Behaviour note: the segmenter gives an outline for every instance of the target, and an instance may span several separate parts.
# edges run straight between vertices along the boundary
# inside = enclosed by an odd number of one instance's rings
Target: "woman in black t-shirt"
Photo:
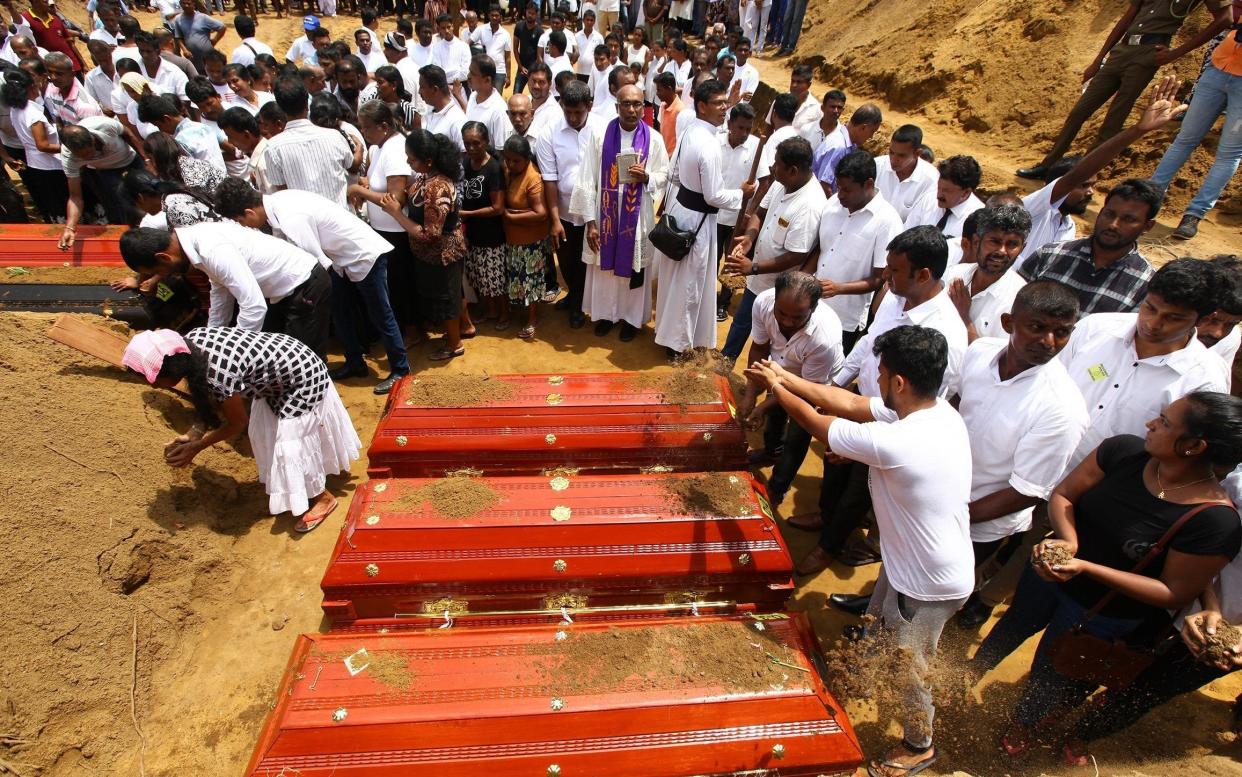
[[[978,672],[990,670],[1039,630],[1044,629],[1013,723],[1001,743],[1010,756],[1028,750],[1034,729],[1058,709],[1078,706],[1096,687],[1058,674],[1052,666],[1053,643],[1110,592],[1117,593],[1099,614],[1083,622],[1084,632],[1112,640],[1134,636],[1139,627],[1182,607],[1199,595],[1242,547],[1242,525],[1218,480],[1242,460],[1242,400],[1225,394],[1198,391],[1176,401],[1147,424],[1146,440],[1125,434],[1106,440],[1058,485],[1047,508],[1055,537],[1039,543],[1010,607],[980,647],[973,661]],[[1195,515],[1174,535],[1164,552],[1138,574],[1130,571],[1177,520],[1199,504],[1222,502]],[[1040,560],[1045,551],[1059,545],[1075,557],[1056,566]],[[1075,755],[1066,748],[1067,760]]]
[[[503,163],[490,145],[489,131],[483,122],[469,121],[462,126],[462,138],[465,149],[463,178],[459,185],[461,196],[461,215],[468,247],[465,262],[466,275],[485,308],[484,320],[496,319],[496,330],[507,330],[510,320],[505,277],[506,245],[503,228],[504,199],[506,182]]]

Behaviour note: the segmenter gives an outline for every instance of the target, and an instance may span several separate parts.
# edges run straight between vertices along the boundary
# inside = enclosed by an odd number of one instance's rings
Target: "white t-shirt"
[[[497,74],[506,75],[505,53],[512,54],[512,45],[511,38],[507,30],[502,26],[494,32],[489,24],[479,26],[472,34],[471,38],[473,42],[484,47],[488,55],[495,64]]]
[[[38,150],[32,128],[38,124],[43,124],[49,143],[59,144],[59,136],[55,124],[48,119],[41,106],[31,100],[22,108],[10,108],[10,114],[14,132],[21,143],[26,155],[26,166],[38,170],[62,170],[59,155]]]
[[[562,55],[568,59],[576,50],[577,42],[577,36],[571,31],[567,29],[560,30],[564,34],[566,44]],[[551,32],[553,32],[552,28],[548,28],[543,32],[538,41],[537,45],[537,49],[543,53],[545,62],[547,61],[547,54],[546,49]]]
[[[775,159],[777,147],[784,140],[798,136],[797,130],[791,125],[787,125],[773,131],[764,147],[756,173],[756,181],[769,176],[771,172],[771,167]]]
[[[816,305],[807,324],[787,339],[782,333],[774,315],[776,290],[774,288],[759,294],[753,305],[751,336],[754,343],[759,345],[770,344],[772,360],[791,373],[812,382],[827,384],[844,363],[841,326],[838,317],[826,306]]]
[[[755,242],[754,261],[767,262],[785,253],[807,253],[815,246],[821,215],[827,203],[827,198],[813,175],[804,186],[793,192],[787,192],[781,183],[773,182],[760,206],[768,211]],[[747,277],[747,289],[757,295],[773,288],[779,273],[764,273]]]
[[[743,97],[748,93],[752,95],[758,87],[760,79],[757,69],[749,61],[744,65],[736,68],[734,75],[728,86],[731,95],[734,83],[741,82],[739,90],[739,97]]]
[[[271,47],[255,38],[251,37],[243,40],[241,44],[234,49],[230,56],[230,62],[234,64],[250,65],[254,64],[256,56],[260,54],[275,55]]]
[[[594,53],[596,46],[605,45],[604,37],[597,30],[593,30],[589,36],[580,30],[574,35],[575,47],[579,54],[576,64],[576,73],[583,75],[589,75],[594,67]]]
[[[478,92],[472,92],[468,98],[465,114],[466,121],[477,121],[484,124],[488,129],[490,142],[493,148],[501,148],[513,130],[512,125],[507,114],[507,104],[498,90],[493,90],[490,96],[481,102],[478,102]]]
[[[904,230],[900,217],[878,191],[868,204],[852,213],[841,204],[836,193],[826,202],[819,228],[819,254],[816,272],[817,278],[841,283],[858,281],[870,277],[876,268],[884,268],[887,263],[887,244]],[[838,314],[846,331],[855,332],[864,329],[873,293],[837,295],[822,301]]]
[[[738,189],[748,177],[759,141],[755,135],[748,135],[741,145],[734,147],[730,145],[727,131],[720,136],[722,163],[722,185],[725,190]],[[721,209],[717,215],[717,224],[724,226],[736,226],[739,211]],[[682,117],[680,112],[677,118]]]
[[[409,176],[413,174],[405,152],[405,137],[399,133],[395,133],[381,146],[371,146],[369,150],[369,165],[367,169],[367,178],[370,189],[375,192],[388,193],[387,178],[391,176]],[[367,202],[366,207],[370,223],[374,229],[386,232],[400,232],[404,230],[397,221],[377,204]]]
[[[306,62],[317,63],[317,55],[312,41],[304,35],[293,41],[285,56],[285,59],[296,64],[302,64]]]
[[[884,575],[896,591],[921,601],[947,601],[969,597],[975,582],[973,551],[969,531],[969,503],[972,469],[971,449],[964,421],[946,400],[939,398],[933,406],[899,418],[877,398],[871,398],[871,410],[878,421],[862,424],[842,419],[834,420],[828,431],[828,447],[832,452],[870,466],[869,486],[880,539]]]
[[[971,298],[970,317],[979,337],[990,338],[1008,338],[1008,334],[1004,331],[1001,321],[1002,314],[1010,313],[1017,293],[1026,285],[1026,281],[1012,267],[986,289]],[[954,280],[962,280],[968,291],[979,266],[973,263],[961,263],[948,268],[942,278],[947,285]]]

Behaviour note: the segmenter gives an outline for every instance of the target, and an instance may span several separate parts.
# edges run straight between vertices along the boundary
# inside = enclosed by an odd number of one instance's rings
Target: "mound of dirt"
[[[484,405],[509,399],[513,393],[513,386],[503,381],[493,379],[486,375],[445,375],[439,376],[414,378],[407,384],[403,397],[406,405],[422,407],[460,407]]]
[[[500,495],[484,481],[477,478],[465,476],[451,476],[436,480],[400,495],[391,502],[391,507],[399,511],[416,511],[426,504],[442,517],[456,519],[471,517],[500,503]]]
[[[663,488],[674,497],[681,511],[690,515],[737,516],[746,514],[751,504],[750,490],[745,482],[736,476],[723,473],[708,473],[683,477],[665,477],[662,483]]]

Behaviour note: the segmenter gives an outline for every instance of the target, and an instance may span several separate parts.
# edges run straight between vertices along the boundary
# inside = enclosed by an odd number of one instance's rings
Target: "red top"
[[[49,51],[57,51],[69,56],[73,63],[74,72],[81,72],[83,68],[83,63],[72,43],[72,34],[59,17],[53,14],[47,19],[41,19],[33,14],[29,9],[20,14],[29,24],[37,45]]]

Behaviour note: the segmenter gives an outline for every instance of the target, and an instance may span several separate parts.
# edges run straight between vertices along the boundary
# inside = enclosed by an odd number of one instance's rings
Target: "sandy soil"
[[[161,461],[161,445],[191,422],[188,405],[42,337],[51,317],[28,314],[0,314],[0,448],[6,452],[0,525],[9,552],[0,573],[0,655],[10,656],[10,668],[0,688],[0,760],[29,776],[239,774],[249,755],[296,633],[321,629],[318,581],[366,462],[333,483],[343,507],[313,534],[294,538],[289,517],[270,519],[244,443],[206,452],[191,473],[170,471]],[[1068,56],[1038,69],[1020,58],[1031,11],[1012,2],[871,3],[866,6],[819,0],[810,11],[802,47],[849,66],[851,105],[862,87],[885,93],[886,124],[919,121],[939,153],[973,152],[988,171],[985,187],[1019,187],[1006,171],[1024,162],[1073,96],[1053,98],[1046,117],[1028,127],[1007,117],[1018,89],[1001,83],[1024,71],[1026,92],[1047,97],[1053,75],[1081,68],[1120,3],[1058,4],[1048,12],[1048,51],[1071,47]],[[1234,678],[1187,697],[1095,749],[1101,775],[1240,775],[1237,746],[1218,738],[1242,679]],[[548,311],[532,344],[483,329],[462,360],[432,366],[426,344],[412,352],[413,367],[443,374],[651,369],[663,361],[648,332],[628,347],[570,328]],[[1050,749],[1011,763],[998,756],[993,740],[1011,706],[1031,654],[1028,649],[1011,658],[981,689],[984,704],[963,701],[941,712],[942,774],[1091,774],[1064,767]],[[823,608],[828,592],[868,590],[877,567],[834,568],[801,586],[793,605],[809,612],[826,647],[835,641],[847,619]],[[874,752],[894,734],[886,713],[852,701],[847,706],[868,750]],[[341,390],[363,440],[368,439],[382,404],[362,381]],[[889,60],[866,57],[879,35],[898,30],[917,55],[908,78]],[[813,454],[800,473],[787,514],[814,509],[822,460]],[[991,132],[964,131],[954,99],[986,91],[975,107],[992,125]],[[263,18],[259,35],[280,51],[297,33],[295,22]],[[1205,238],[1191,244],[1200,253],[1236,245],[1236,234],[1205,228]],[[966,655],[977,641],[950,627],[943,648],[948,657]],[[765,78],[783,85],[787,62],[759,62]],[[795,558],[810,549],[811,535],[785,531]],[[825,23],[829,18],[849,20],[850,36]],[[349,31],[353,19],[330,19],[333,30]],[[997,31],[982,44],[989,18]],[[237,45],[231,31],[220,48]]]

